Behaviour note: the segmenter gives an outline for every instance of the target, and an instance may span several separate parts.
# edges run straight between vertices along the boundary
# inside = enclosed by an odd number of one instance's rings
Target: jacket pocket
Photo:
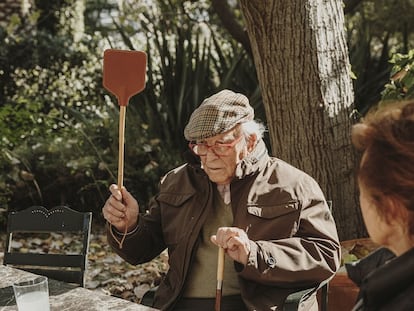
[[[248,205],[247,208],[249,214],[262,218],[269,219],[277,218],[278,217],[293,213],[299,213],[299,203],[293,200],[282,204],[262,206],[252,205]]]
[[[296,201],[289,201],[285,203],[274,205],[247,205],[248,218],[249,236],[251,239],[258,240],[271,240],[287,238],[295,235],[299,227],[300,219],[300,204]]]
[[[173,207],[179,207],[181,206],[192,197],[193,197],[195,193],[194,192],[188,193],[170,193],[166,192],[164,193],[160,193],[158,196],[158,201]]]
[[[194,200],[195,192],[178,193],[164,192],[158,195],[157,199],[159,202],[161,209],[161,216],[163,235],[164,241],[169,248],[172,249],[178,244],[192,224],[193,220],[192,215],[189,208]]]

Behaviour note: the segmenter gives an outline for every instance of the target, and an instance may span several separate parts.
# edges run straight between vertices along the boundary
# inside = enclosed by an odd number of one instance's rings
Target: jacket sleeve
[[[121,241],[123,235],[112,228],[112,229],[107,226],[107,238],[110,245],[119,256],[131,264],[139,264],[150,261],[162,252],[166,247],[162,237],[163,237],[160,223],[160,208],[155,198],[150,201],[150,208],[148,213],[140,214],[138,218],[138,224],[136,229],[126,236],[121,249],[114,237],[115,236],[118,241]],[[112,235],[110,230],[112,230]]]
[[[120,249],[118,244],[109,230],[107,234],[108,240],[116,253],[128,262],[132,264],[140,264],[152,260],[168,247],[170,253],[176,246],[181,237],[180,233],[186,230],[187,226],[183,226],[183,217],[188,219],[192,215],[186,215],[185,209],[179,208],[194,197],[196,190],[192,187],[190,173],[192,170],[189,165],[184,164],[165,174],[160,181],[158,194],[153,197],[149,202],[149,212],[138,215],[138,224],[136,229],[125,237],[122,249]],[[122,234],[112,232],[118,240],[122,239]],[[181,210],[181,217],[177,214]]]
[[[319,185],[309,176],[305,174],[301,181],[297,182],[290,192],[290,197],[298,202],[299,215],[297,220],[292,225],[292,232],[283,238],[278,238],[276,233],[279,227],[273,226],[276,238],[263,240],[259,239],[250,241],[251,251],[246,266],[236,265],[236,269],[241,277],[251,281],[266,285],[284,287],[308,287],[313,286],[331,277],[338,270],[340,263],[340,245],[334,220]]]

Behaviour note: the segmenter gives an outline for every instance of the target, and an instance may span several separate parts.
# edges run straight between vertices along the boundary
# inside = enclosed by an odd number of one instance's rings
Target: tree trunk
[[[262,93],[272,148],[272,154],[307,172],[318,181],[328,200],[332,200],[333,210],[341,240],[359,237],[366,235],[360,214],[354,175],[356,163],[356,156],[350,141],[350,131],[351,125],[350,114],[353,101],[353,94],[345,35],[342,1],[328,0],[240,0],[241,7],[246,23]]]

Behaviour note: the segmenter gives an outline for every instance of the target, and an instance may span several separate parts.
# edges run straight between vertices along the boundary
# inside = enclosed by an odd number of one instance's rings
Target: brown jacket
[[[279,310],[289,294],[303,288],[317,286],[320,282],[329,278],[337,271],[340,263],[340,247],[335,224],[323,194],[315,180],[303,172],[276,158],[269,157],[262,140],[253,154],[243,160],[237,168],[235,177],[231,184],[231,202],[234,218],[234,225],[245,230],[251,241],[251,251],[247,266],[235,263],[235,268],[238,273],[242,297],[248,309],[253,310]],[[199,234],[207,215],[212,207],[214,185],[200,167],[185,164],[169,172],[161,181],[159,193],[151,200],[149,213],[140,215],[137,230],[126,238],[121,251],[109,233],[108,238],[111,245],[120,256],[132,264],[140,264],[151,260],[167,247],[169,256],[169,270],[156,293],[154,307],[164,310],[172,310],[175,302],[179,299],[198,242]],[[314,301],[308,302],[302,305],[312,305]]]

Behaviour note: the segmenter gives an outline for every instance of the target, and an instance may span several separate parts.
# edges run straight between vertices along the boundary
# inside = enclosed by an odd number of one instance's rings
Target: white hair
[[[258,140],[262,139],[265,131],[266,131],[266,128],[264,124],[259,122],[255,120],[251,120],[240,124],[242,133],[244,134],[246,139],[247,139],[253,134],[255,134]]]

